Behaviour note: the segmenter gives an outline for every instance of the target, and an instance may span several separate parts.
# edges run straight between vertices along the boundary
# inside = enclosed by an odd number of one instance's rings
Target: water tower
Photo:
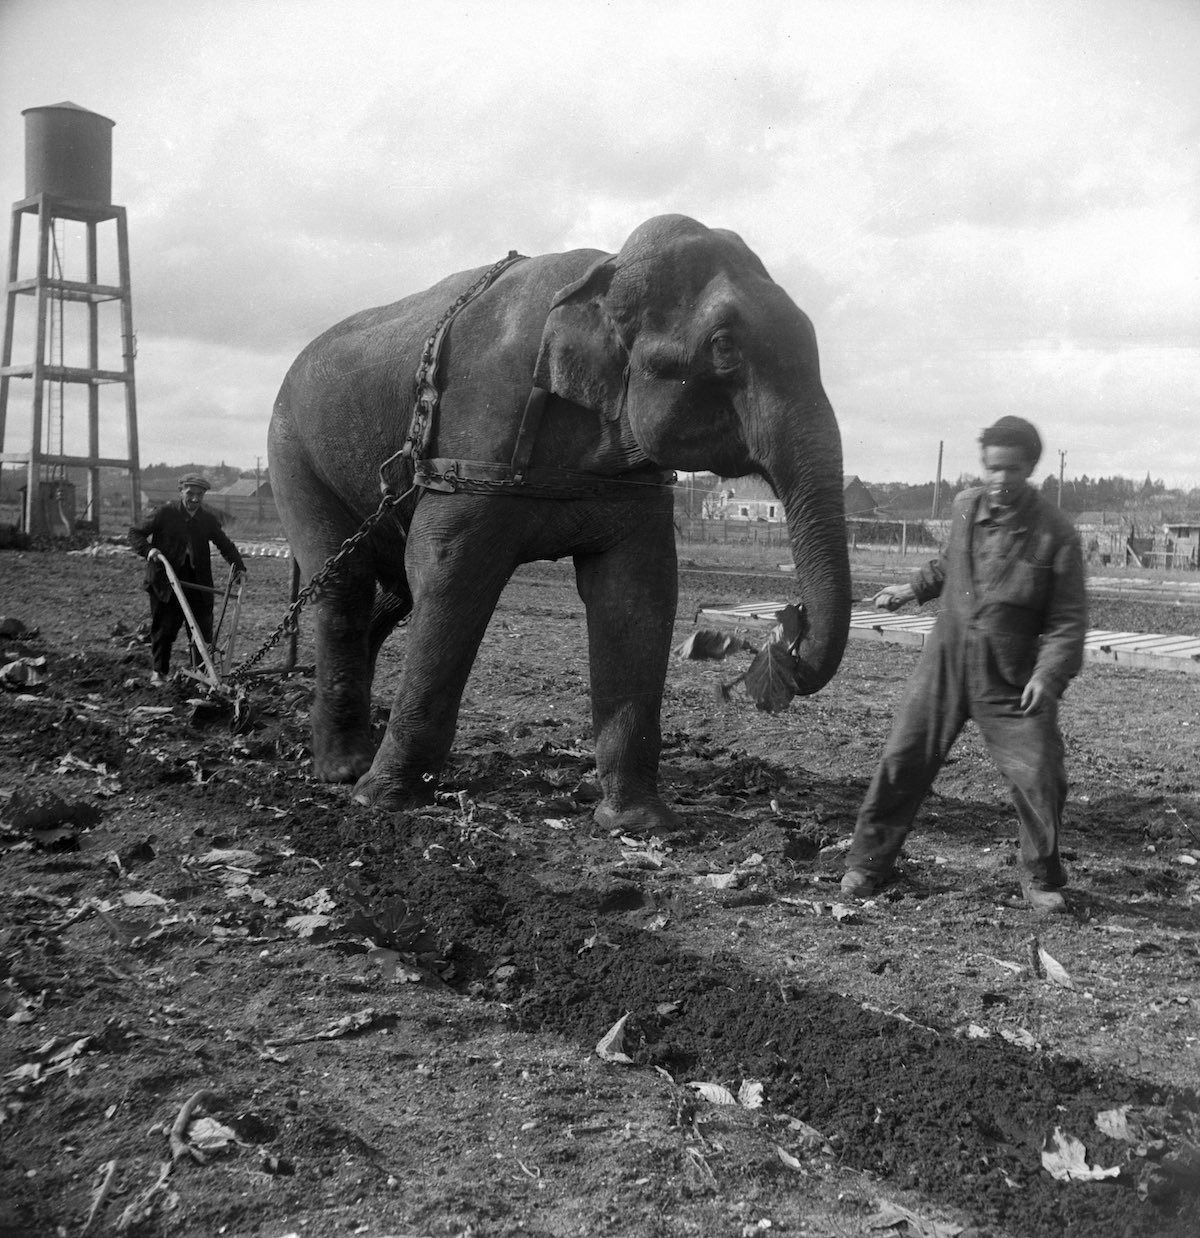
[[[134,374],[135,339],[133,330],[126,211],[111,204],[112,121],[69,102],[26,109],[25,198],[13,205],[3,349],[0,358],[0,468],[14,463],[24,469],[22,528],[32,534],[66,535],[73,531],[77,512],[76,489],[68,470],[86,470],[85,519],[100,527],[102,468],[119,468],[129,473],[129,521],[140,519],[140,483]],[[28,393],[29,450],[7,450],[5,440],[12,380],[22,380],[15,389]],[[124,394],[125,450],[102,453],[101,414],[105,393]],[[37,254],[31,272],[21,271],[22,223],[36,218]],[[105,280],[101,280],[102,234]],[[13,363],[14,341],[18,343],[18,361]]]

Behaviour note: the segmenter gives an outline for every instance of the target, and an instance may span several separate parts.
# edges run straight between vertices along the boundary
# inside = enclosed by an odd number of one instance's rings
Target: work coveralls
[[[245,565],[237,548],[224,532],[216,515],[202,507],[189,517],[181,502],[171,502],[159,508],[141,524],[130,529],[128,539],[135,552],[145,559],[152,547],[162,552],[185,587],[185,595],[205,642],[211,646],[213,634],[213,594],[203,588],[186,588],[190,583],[212,589],[213,583],[209,545],[210,541],[237,571],[245,571]],[[150,596],[151,614],[151,647],[153,670],[164,676],[168,673],[172,646],[184,622],[183,613],[162,565],[147,561],[144,585]]]
[[[991,757],[1009,785],[1018,816],[1022,881],[1040,889],[1054,889],[1067,884],[1057,846],[1067,788],[1063,743],[1057,722],[1058,699],[1081,666],[1086,625],[1086,598],[1080,541],[1070,521],[1028,486],[1013,507],[997,521],[982,486],[962,492],[954,501],[949,538],[941,556],[916,573],[910,582],[920,604],[941,595],[942,609],[896,714],[885,749],[858,817],[846,866],[881,879],[889,874],[919,807],[968,717],[976,722]],[[1049,690],[1051,701],[1038,713],[1023,717],[1020,704],[1023,687],[1035,678]]]

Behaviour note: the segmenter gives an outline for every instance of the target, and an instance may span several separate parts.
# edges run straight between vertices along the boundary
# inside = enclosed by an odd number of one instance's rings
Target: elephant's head
[[[635,231],[618,254],[598,260],[581,279],[559,292],[546,322],[535,372],[535,383],[610,420],[623,419],[645,458],[664,468],[712,471],[726,478],[756,473],[770,484],[784,504],[800,594],[806,606],[808,630],[798,652],[806,692],[819,690],[836,671],[844,650],[849,621],[850,584],[843,509],[841,441],[833,410],[821,384],[815,335],[810,321],[770,277],[756,256],[734,232],[709,229],[685,216],[653,218]]]

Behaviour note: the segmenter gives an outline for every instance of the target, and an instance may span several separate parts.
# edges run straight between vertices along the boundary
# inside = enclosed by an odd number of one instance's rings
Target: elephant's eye
[[[741,351],[732,335],[725,331],[718,331],[711,338],[709,343],[710,353],[714,367],[720,371],[728,371],[736,368],[741,364],[742,356]]]

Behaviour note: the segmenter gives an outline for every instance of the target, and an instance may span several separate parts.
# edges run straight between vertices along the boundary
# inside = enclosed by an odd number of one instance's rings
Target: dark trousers
[[[168,673],[172,646],[185,622],[182,609],[172,590],[165,599],[152,590],[150,594],[151,614],[151,646],[153,669],[164,676]],[[190,583],[194,583],[194,575],[185,568],[176,572],[185,589],[185,596],[207,645],[212,644],[214,597],[212,593],[186,587]],[[198,660],[193,654],[193,665]]]
[[[1039,888],[1056,888],[1067,884],[1057,848],[1067,789],[1063,743],[1057,721],[1057,701],[1028,718],[1020,712],[1021,691],[999,676],[986,641],[979,633],[967,633],[963,639],[943,643],[936,628],[895,716],[889,737],[858,817],[846,866],[883,878],[890,872],[921,804],[968,717],[976,722],[992,760],[1008,783],[1018,817],[1022,879]]]

